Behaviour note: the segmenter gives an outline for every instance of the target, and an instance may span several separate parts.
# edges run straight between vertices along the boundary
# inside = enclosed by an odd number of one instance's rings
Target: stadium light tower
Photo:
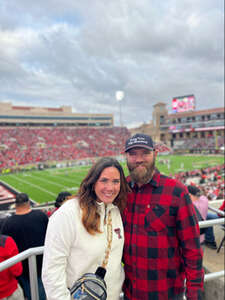
[[[115,93],[116,99],[119,103],[119,113],[120,125],[122,128],[122,112],[121,103],[124,97],[124,92],[122,91],[116,91],[116,95]]]

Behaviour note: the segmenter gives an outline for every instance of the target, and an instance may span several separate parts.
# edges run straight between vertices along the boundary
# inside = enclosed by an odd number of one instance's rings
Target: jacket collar
[[[104,202],[97,202],[97,207],[98,207],[100,211],[105,210],[105,206],[107,208],[107,212],[108,211],[114,208],[116,206],[112,203],[110,203],[106,205],[105,204]]]

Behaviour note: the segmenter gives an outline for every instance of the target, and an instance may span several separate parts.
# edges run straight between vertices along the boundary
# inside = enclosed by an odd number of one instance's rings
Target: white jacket
[[[94,235],[89,234],[84,227],[81,220],[82,212],[80,208],[78,199],[71,199],[65,203],[50,217],[47,230],[45,242],[42,272],[42,278],[48,300],[72,300],[68,288],[71,288],[75,281],[85,273],[90,272],[95,272],[97,267],[101,265],[105,255],[105,251],[107,247],[107,225],[104,225],[105,209],[104,203],[99,204],[99,211],[101,218],[100,229],[102,233],[98,233]],[[108,203],[107,210],[111,210],[113,233],[112,246],[107,267],[107,271],[105,276],[105,280],[107,285],[107,300],[118,300],[124,279],[124,272],[121,263],[124,240],[124,234],[122,222],[118,207]]]

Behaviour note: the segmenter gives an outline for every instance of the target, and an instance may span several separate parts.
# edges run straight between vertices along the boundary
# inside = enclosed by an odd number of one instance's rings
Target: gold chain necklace
[[[105,251],[105,257],[103,261],[102,266],[103,268],[107,268],[106,267],[108,263],[109,255],[111,250],[112,242],[112,234],[113,236],[112,227],[112,222],[111,211],[108,212],[107,225],[107,243],[108,243],[107,247]]]

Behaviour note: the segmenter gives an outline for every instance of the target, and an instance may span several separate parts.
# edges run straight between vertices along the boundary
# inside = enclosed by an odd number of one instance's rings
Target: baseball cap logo
[[[127,144],[130,145],[137,143],[142,143],[147,144],[148,142],[144,139],[146,138],[138,137],[136,138],[131,138],[129,143]]]

